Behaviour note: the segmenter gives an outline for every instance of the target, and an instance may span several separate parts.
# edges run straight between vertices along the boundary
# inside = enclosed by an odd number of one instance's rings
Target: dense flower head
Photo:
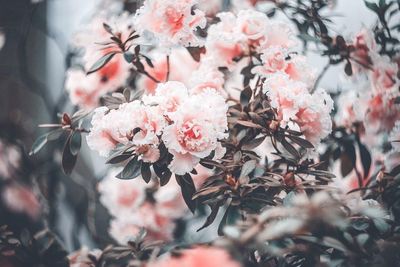
[[[197,27],[204,28],[206,25],[205,13],[198,9],[192,9],[198,1],[192,0],[180,0],[176,1],[166,0],[146,0],[141,8],[137,12],[135,22],[136,26],[140,33],[144,34],[149,34],[159,42],[162,47],[171,47],[175,45],[192,46],[196,46],[200,44],[198,37],[197,38],[194,32]]]
[[[282,125],[287,125],[291,126],[293,122],[296,124],[307,139],[312,143],[316,145],[331,132],[332,126],[330,115],[330,113],[333,108],[333,101],[327,93],[321,90],[314,93],[313,94],[309,93],[307,85],[302,82],[292,80],[287,76],[283,74],[276,74],[267,79],[264,85],[264,91],[271,100],[272,107],[276,108],[278,113],[278,118]]]
[[[144,153],[158,145],[158,135],[160,135],[165,123],[165,121],[158,107],[152,106],[145,106],[138,100],[132,102],[121,104],[118,109],[109,110],[105,107],[96,108],[92,120],[92,128],[90,133],[87,137],[87,141],[90,148],[97,151],[103,156],[107,156],[111,150],[115,148],[118,143],[135,145],[137,149],[144,152]],[[145,147],[145,150],[139,149]]]
[[[128,103],[121,104],[118,109],[110,110],[104,106],[96,109],[92,118],[92,129],[87,137],[87,141],[90,148],[97,151],[105,157],[119,144],[130,144],[136,147],[135,152],[139,154],[143,161],[154,162],[158,160],[159,156],[158,145],[161,138],[169,152],[174,156],[169,168],[176,174],[184,174],[190,171],[196,166],[200,159],[208,156],[214,151],[215,155],[223,156],[223,150],[219,141],[227,136],[227,105],[224,98],[215,89],[208,87],[191,94],[183,83],[175,81],[158,84],[154,94],[143,96],[142,102],[138,100]]]
[[[150,262],[146,267],[211,267],[215,266],[234,267],[239,267],[242,265],[235,261],[231,257],[228,252],[221,248],[213,247],[196,247],[189,249],[184,250],[177,256],[168,256],[163,258],[158,261],[154,262]]]
[[[226,137],[227,123],[226,112],[227,114],[227,106],[223,97],[214,90],[209,89],[198,94],[192,96],[182,103],[174,113],[170,115],[170,119],[174,122],[165,128],[162,138],[169,151],[174,157],[169,167],[172,172],[181,175],[191,171],[197,164],[201,158],[204,158],[210,155],[212,151],[221,150],[219,140]]]
[[[110,171],[107,175],[98,185],[98,189],[101,196],[100,201],[108,210],[113,217],[109,229],[111,236],[121,244],[126,244],[126,242],[138,235],[142,227],[148,232],[147,238],[153,240],[171,240],[175,226],[174,220],[183,216],[187,210],[181,196],[179,187],[176,183],[172,181],[165,186],[159,188],[155,183],[146,184],[142,179],[128,180],[121,180],[114,177],[121,170],[117,168]],[[148,198],[150,193],[153,198]]]
[[[217,62],[218,66],[231,68],[234,64],[234,59],[247,54],[252,50],[260,52],[270,48],[279,49],[290,51],[296,44],[293,33],[287,25],[283,23],[277,23],[269,20],[265,14],[252,9],[240,10],[237,15],[229,12],[220,12],[217,16],[221,21],[209,27],[208,34],[205,45],[206,51],[206,57],[211,57]]]

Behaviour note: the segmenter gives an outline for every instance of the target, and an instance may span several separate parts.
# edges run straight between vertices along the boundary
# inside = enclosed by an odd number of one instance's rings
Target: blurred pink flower
[[[182,251],[180,255],[176,256],[170,256],[162,258],[155,262],[151,262],[145,267],[212,267],[216,266],[233,267],[239,267],[242,265],[238,262],[234,261],[231,257],[228,252],[220,248],[206,247],[195,247],[197,248],[187,249]]]

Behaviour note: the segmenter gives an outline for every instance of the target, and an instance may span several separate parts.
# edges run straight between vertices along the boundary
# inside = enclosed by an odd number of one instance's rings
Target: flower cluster
[[[111,236],[120,244],[125,244],[130,240],[135,238],[143,228],[146,230],[148,239],[153,240],[172,240],[175,225],[174,221],[183,217],[187,210],[182,198],[178,185],[172,182],[165,186],[157,188],[156,184],[146,184],[142,179],[128,180],[121,180],[114,177],[121,170],[115,169],[110,171],[106,177],[98,184],[98,189],[101,195],[100,200],[114,218],[111,220],[109,231]]]
[[[196,0],[180,0],[176,1],[166,0],[149,0],[137,11],[135,25],[139,29],[141,34],[149,34],[159,42],[161,46],[165,46],[168,47],[176,45],[189,46],[196,46],[200,44],[198,39],[194,33],[197,27],[204,28],[206,25],[205,13],[200,10],[194,8],[197,2]]]
[[[119,144],[130,145],[135,148],[135,153],[141,156],[142,161],[153,163],[157,161],[160,155],[158,145],[162,141],[173,157],[169,167],[172,172],[181,175],[191,171],[198,163],[200,159],[208,156],[215,150],[215,156],[220,157],[224,154],[219,140],[226,138],[227,122],[227,106],[223,97],[214,90],[205,90],[197,94],[191,94],[183,83],[170,81],[157,86],[154,95],[145,95],[142,102],[138,100],[127,103],[121,104],[118,109],[109,110],[105,107],[96,108],[92,121],[92,129],[87,138],[89,147],[98,151],[101,155],[106,156]]]
[[[165,257],[161,259],[156,262],[151,262],[146,266],[151,267],[210,267],[215,266],[238,267],[242,265],[234,261],[228,253],[228,252],[221,248],[215,247],[194,247],[196,248],[187,249],[180,252],[180,255],[176,256],[171,256]]]

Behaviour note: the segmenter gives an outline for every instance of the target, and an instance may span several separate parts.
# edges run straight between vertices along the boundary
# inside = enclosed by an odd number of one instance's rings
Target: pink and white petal
[[[173,159],[168,167],[172,173],[174,173],[178,175],[183,175],[189,172],[199,163],[200,159],[188,153],[183,154],[173,151],[169,152],[173,155]]]

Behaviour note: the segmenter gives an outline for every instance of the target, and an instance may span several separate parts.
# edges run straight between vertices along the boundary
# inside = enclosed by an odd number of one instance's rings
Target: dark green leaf
[[[122,162],[126,160],[132,156],[133,155],[128,153],[124,153],[122,154],[114,155],[109,158],[106,162],[106,164],[117,164]]]
[[[287,152],[288,152],[297,159],[300,158],[300,154],[299,153],[293,145],[289,143],[286,139],[282,139],[281,143]]]
[[[35,154],[39,151],[44,147],[48,140],[47,139],[48,133],[47,133],[38,137],[33,144],[30,152],[29,155],[31,155]]]
[[[363,173],[365,178],[368,176],[370,169],[372,161],[371,155],[370,154],[368,150],[365,145],[364,145],[360,143],[359,142],[360,156],[363,167],[364,172]]]
[[[240,175],[240,177],[244,177],[247,176],[255,169],[256,165],[256,160],[252,160],[245,162],[242,167]]]
[[[82,139],[81,137],[81,133],[77,131],[74,131],[71,136],[70,143],[70,151],[72,155],[76,155],[78,154],[81,147],[81,143]]]
[[[116,54],[116,52],[110,52],[102,57],[95,63],[93,65],[89,70],[87,73],[88,74],[90,74],[97,71],[106,65]]]
[[[290,135],[286,136],[292,141],[298,145],[304,148],[308,148],[310,149],[315,147],[307,140],[297,136]]]
[[[68,175],[71,174],[72,171],[76,163],[77,159],[77,154],[73,155],[70,149],[71,146],[70,141],[71,143],[71,138],[73,134],[71,134],[67,139],[67,140],[64,146],[62,157],[62,166],[64,173]]]
[[[186,174],[184,175],[175,175],[177,183],[178,183],[181,188],[182,195],[186,204],[192,213],[194,213],[196,208],[196,200],[193,200],[193,195],[194,195],[196,191],[194,183],[190,174]]]
[[[242,106],[247,106],[252,96],[252,91],[250,87],[248,86],[241,91],[240,98],[240,102]]]
[[[217,215],[220,208],[221,204],[220,202],[217,202],[210,205],[211,212],[207,218],[205,222],[197,231],[198,232],[207,227],[213,223]]]
[[[124,168],[116,177],[120,179],[133,179],[137,177],[141,174],[141,162],[139,161],[137,156],[136,156],[130,160]]]
[[[141,173],[143,180],[147,183],[149,183],[151,179],[151,175],[150,164],[145,162],[143,162],[141,166]]]

